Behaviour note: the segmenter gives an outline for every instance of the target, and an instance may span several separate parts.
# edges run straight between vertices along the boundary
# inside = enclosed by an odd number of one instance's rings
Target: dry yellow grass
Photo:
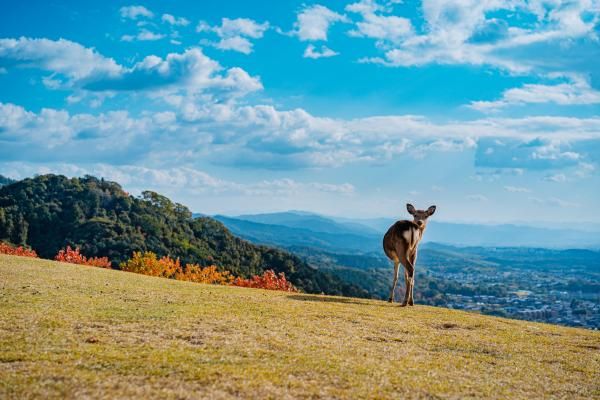
[[[18,257],[0,256],[0,398],[237,398],[567,398],[600,398],[600,333],[592,331],[490,317],[431,307],[400,308],[383,302],[195,284],[88,267]]]

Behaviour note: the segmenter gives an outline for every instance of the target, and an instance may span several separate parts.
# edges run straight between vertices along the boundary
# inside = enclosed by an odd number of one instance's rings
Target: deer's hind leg
[[[400,262],[397,256],[393,258],[394,266],[394,273],[393,284],[391,290],[390,296],[388,301],[391,303],[395,302],[394,301],[394,297],[395,291],[397,284],[399,272],[399,266]]]
[[[401,304],[403,307],[407,305],[408,301],[408,291],[410,287],[409,285],[409,281],[408,272],[406,268],[402,268],[404,269],[404,278],[405,286],[404,299],[402,303]]]
[[[410,291],[408,301],[408,305],[413,306],[414,304],[413,294],[414,290],[415,272],[416,274],[415,268],[414,268],[416,264],[417,253],[416,248],[414,252],[409,256],[409,260],[412,265],[413,269],[412,279],[411,280]]]
[[[412,305],[412,291],[414,279],[414,267],[411,261],[407,258],[403,256],[402,263],[405,269],[405,283],[406,289],[403,303],[400,305],[405,306],[408,304]]]

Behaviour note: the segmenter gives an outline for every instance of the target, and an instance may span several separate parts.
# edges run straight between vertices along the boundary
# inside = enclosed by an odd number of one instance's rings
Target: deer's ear
[[[409,214],[414,215],[414,214],[416,211],[413,205],[409,203],[405,206],[407,207],[407,212],[408,210]]]
[[[427,210],[428,216],[429,216],[433,215],[436,210],[436,206],[434,205],[432,206],[430,206]]]

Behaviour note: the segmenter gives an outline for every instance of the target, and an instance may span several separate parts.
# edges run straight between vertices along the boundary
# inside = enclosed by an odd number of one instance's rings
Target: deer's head
[[[407,210],[414,218],[414,222],[421,226],[425,226],[429,217],[435,213],[436,207],[435,205],[431,206],[426,210],[418,210],[411,204],[407,204]]]

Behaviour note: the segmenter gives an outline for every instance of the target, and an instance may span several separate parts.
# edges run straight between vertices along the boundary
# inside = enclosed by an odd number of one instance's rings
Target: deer
[[[383,241],[383,248],[386,255],[394,264],[394,276],[393,283],[389,299],[390,304],[394,302],[394,294],[399,276],[399,264],[403,264],[405,275],[405,283],[406,289],[403,302],[401,303],[401,307],[414,305],[413,294],[415,267],[417,256],[418,245],[423,236],[427,223],[428,218],[433,215],[436,209],[435,205],[430,207],[426,210],[418,210],[411,204],[406,204],[407,210],[413,217],[413,220],[400,220],[394,223],[388,230],[384,236]]]

